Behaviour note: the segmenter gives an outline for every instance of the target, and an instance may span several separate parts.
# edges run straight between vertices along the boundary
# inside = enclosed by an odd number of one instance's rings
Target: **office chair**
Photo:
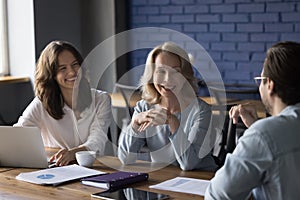
[[[233,120],[229,118],[229,116],[227,112],[226,114],[223,128],[221,131],[221,141],[217,144],[215,145],[218,145],[220,150],[219,150],[218,154],[214,156],[215,161],[219,168],[222,167],[225,161],[226,157],[227,154],[233,152],[237,144],[238,139],[242,136],[244,132],[247,128],[244,124],[239,118],[239,120],[237,124],[233,124]]]
[[[220,167],[224,164],[227,153],[232,153],[236,146],[238,138],[242,136],[244,132],[247,128],[244,124],[239,118],[238,124],[233,124],[232,119],[229,118],[229,111],[231,107],[239,103],[240,100],[247,99],[255,99],[259,92],[257,85],[247,84],[226,84],[225,82],[224,87],[222,87],[213,84],[207,85],[208,88],[215,100],[215,104],[212,108],[213,110],[218,111],[221,115],[225,116],[224,124],[221,133],[221,140],[219,144],[220,149],[217,155],[215,155],[215,160],[218,166]]]
[[[126,113],[126,117],[122,119],[122,129],[126,127],[130,123],[134,110],[137,100],[138,102],[141,98],[141,92],[139,88],[135,86],[126,85],[124,84],[116,83],[115,85],[116,91],[121,93],[123,98],[125,102],[126,108],[125,107]],[[137,159],[149,161],[150,159],[150,153],[148,148],[146,144],[140,151]]]
[[[33,100],[34,96],[34,92],[32,84],[30,78],[26,77],[22,78],[6,82],[1,82],[0,87],[0,96],[3,98],[0,98],[0,125],[12,126],[13,124],[17,122],[19,117],[23,112],[31,101]]]
[[[137,101],[139,101],[141,98],[141,93],[138,87],[134,86],[117,83],[115,83],[115,87],[117,92],[120,92],[125,103],[126,115],[128,119],[131,119],[133,113],[133,109]]]
[[[224,88],[221,87],[217,85],[212,84],[207,86],[209,90],[215,98],[216,104],[219,105],[223,105],[225,102],[227,105],[234,104],[234,100],[235,101],[243,99],[257,99],[257,98],[259,94],[259,89],[257,85],[249,84],[236,84],[224,83]],[[222,99],[223,95],[226,94],[226,99]]]

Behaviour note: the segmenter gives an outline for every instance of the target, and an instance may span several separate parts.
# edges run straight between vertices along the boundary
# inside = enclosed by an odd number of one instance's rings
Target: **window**
[[[0,0],[0,76],[7,75],[9,74],[9,70],[8,53],[8,43],[7,38],[8,40],[7,33],[7,7],[6,0]]]

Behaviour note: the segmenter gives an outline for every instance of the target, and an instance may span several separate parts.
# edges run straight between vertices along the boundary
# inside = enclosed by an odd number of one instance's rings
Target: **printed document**
[[[17,176],[16,177],[17,180],[20,180],[36,184],[49,185],[57,185],[62,183],[68,181],[79,179],[85,177],[102,174],[107,174],[104,172],[100,171],[80,166],[76,164],[71,165],[59,167],[58,167],[40,170],[32,172],[21,173]]]
[[[149,186],[151,188],[163,190],[167,190],[172,191],[186,193],[194,194],[204,196],[206,188],[207,188],[210,182],[209,180],[205,180],[192,178],[182,177],[178,177],[171,179],[155,185]]]

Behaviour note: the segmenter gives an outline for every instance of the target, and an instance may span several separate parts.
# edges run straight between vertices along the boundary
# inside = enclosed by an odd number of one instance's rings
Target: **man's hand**
[[[240,104],[236,106],[234,106],[232,107],[229,112],[229,117],[233,119],[233,123],[236,124],[237,124],[238,121],[238,117],[242,117],[241,118],[243,122],[246,126],[246,127],[250,127],[251,125],[252,124],[258,119],[257,112],[254,106],[249,104]]]

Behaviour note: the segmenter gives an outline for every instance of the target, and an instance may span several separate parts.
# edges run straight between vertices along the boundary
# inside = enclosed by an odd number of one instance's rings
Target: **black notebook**
[[[108,190],[114,190],[118,189],[123,188],[131,184],[148,180],[149,175],[147,174],[149,173],[131,172],[125,172],[119,171],[121,172],[116,172],[109,174],[102,175],[84,178],[81,181],[82,184],[101,188]]]

